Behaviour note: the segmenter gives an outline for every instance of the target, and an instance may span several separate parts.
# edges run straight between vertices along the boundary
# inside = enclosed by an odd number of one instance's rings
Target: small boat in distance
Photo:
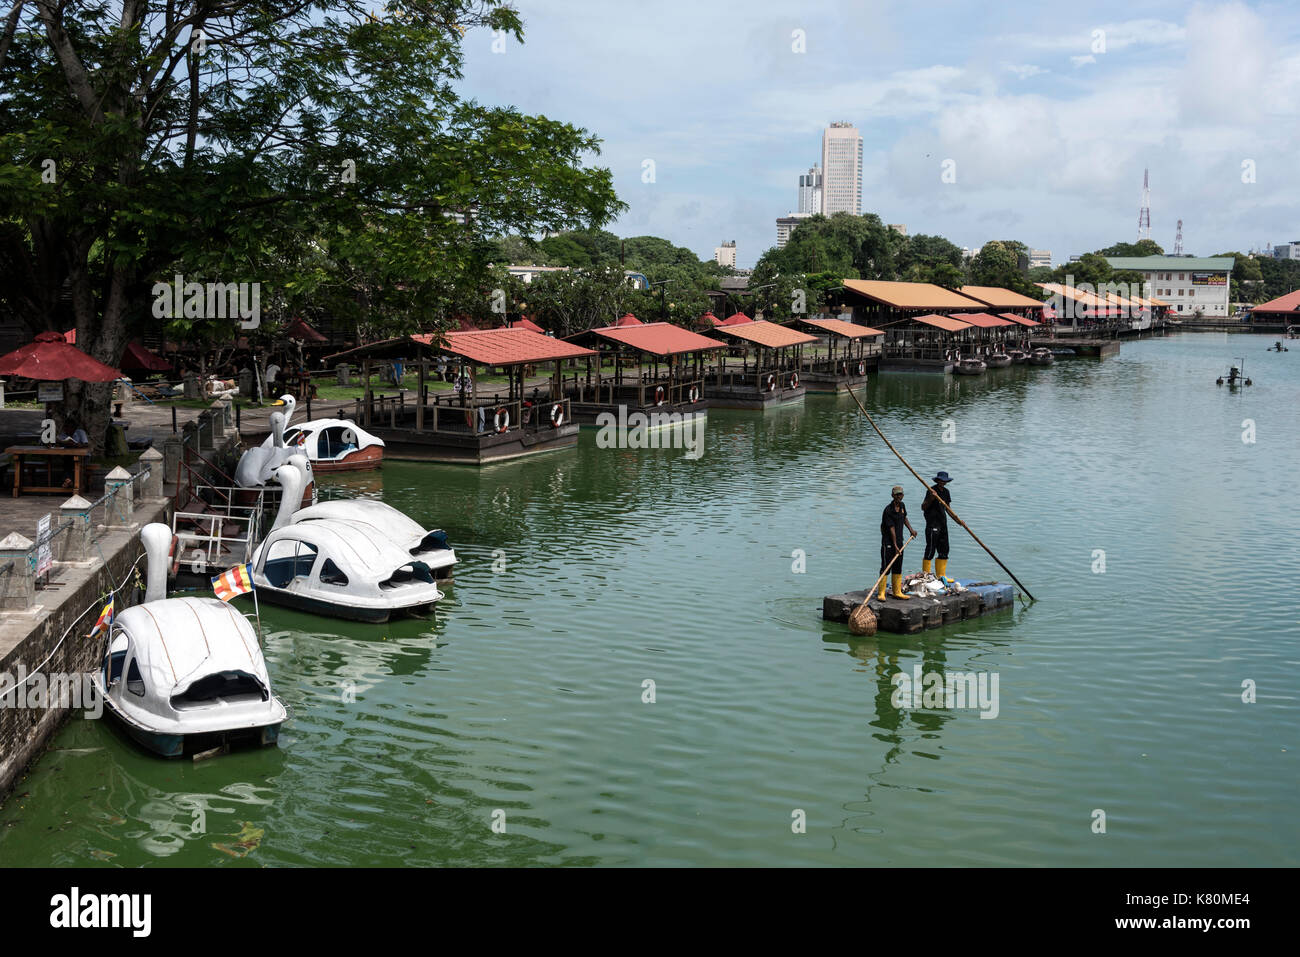
[[[1004,368],[1012,365],[1012,357],[1007,353],[998,351],[985,357],[985,361],[988,368]]]
[[[1049,366],[1053,364],[1055,360],[1054,356],[1051,350],[1045,347],[1038,347],[1033,350],[1029,357],[1029,363],[1038,366]]]
[[[133,739],[159,756],[177,757],[244,742],[264,746],[274,744],[288,711],[274,694],[257,633],[242,614],[218,598],[166,597],[167,555],[173,538],[170,528],[153,522],[140,531],[147,558],[145,602],[121,611],[110,625],[102,666],[90,679],[107,710]]]
[[[1237,357],[1233,360],[1238,364],[1230,366],[1227,372],[1216,380],[1216,385],[1222,386],[1226,383],[1231,389],[1244,385],[1249,386],[1253,384],[1251,379],[1244,376],[1244,357]]]
[[[383,440],[365,431],[352,421],[332,418],[310,420],[287,429],[282,437],[286,447],[303,451],[315,471],[324,473],[333,472],[371,470],[381,468],[385,445]],[[263,448],[272,446],[272,436],[263,441]]]
[[[1029,359],[1029,352],[1023,349],[1018,348],[1008,350],[1007,355],[1010,357],[1013,364],[1026,364]]]
[[[972,357],[964,357],[958,359],[954,365],[953,370],[955,373],[963,375],[976,375],[984,373],[987,367],[985,362],[980,359]]]

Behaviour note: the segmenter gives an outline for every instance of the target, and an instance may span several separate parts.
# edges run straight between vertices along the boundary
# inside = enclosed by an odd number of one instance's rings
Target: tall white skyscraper
[[[822,157],[823,182],[821,212],[828,216],[838,212],[846,212],[860,216],[862,199],[862,137],[852,124],[847,122],[834,122],[824,131]]]
[[[732,241],[723,241],[719,247],[715,247],[715,261],[720,265],[726,267],[735,268],[736,264],[736,243],[733,239]]]
[[[799,177],[798,212],[812,214],[821,212],[822,201],[823,179],[820,165],[815,165],[807,173]]]

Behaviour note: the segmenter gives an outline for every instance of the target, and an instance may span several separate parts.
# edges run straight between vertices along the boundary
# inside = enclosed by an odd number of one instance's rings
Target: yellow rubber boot
[[[903,593],[901,589],[902,574],[891,574],[892,588],[892,597],[899,599],[907,599],[912,597]]]
[[[887,581],[883,575],[880,581],[878,599],[883,602],[886,598]]]
[[[923,573],[928,574],[931,572],[931,560],[927,559],[923,559],[922,568]]]
[[[948,559],[941,558],[936,560],[936,572],[939,577],[945,577],[948,563]]]

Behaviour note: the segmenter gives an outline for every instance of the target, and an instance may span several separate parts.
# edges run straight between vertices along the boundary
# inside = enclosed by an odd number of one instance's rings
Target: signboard
[[[37,395],[38,401],[43,403],[56,402],[62,402],[64,399],[64,393],[62,380],[55,382],[44,382],[38,383],[37,390]]]
[[[37,530],[37,549],[36,572],[37,576],[48,573],[52,567],[52,557],[50,539],[51,514],[47,513],[39,520]]]
[[[1227,285],[1227,273],[1192,272],[1191,277],[1194,285],[1218,286],[1222,287]]]

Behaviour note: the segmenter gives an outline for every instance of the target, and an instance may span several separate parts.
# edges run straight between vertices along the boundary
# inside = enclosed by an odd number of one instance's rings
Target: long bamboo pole
[[[1007,567],[951,508],[942,498],[936,495],[935,497],[951,517],[968,532],[971,536],[1015,582],[1031,600],[1036,600],[1032,594]],[[916,472],[885,436],[865,408],[851,387],[847,390],[868,421],[890,450],[899,460],[930,492],[934,490],[920,474]]]

